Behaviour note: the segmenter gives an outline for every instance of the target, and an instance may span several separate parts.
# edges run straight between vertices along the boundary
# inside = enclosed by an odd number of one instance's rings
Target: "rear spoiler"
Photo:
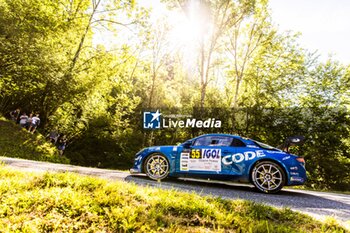
[[[288,153],[289,153],[289,148],[293,146],[300,145],[302,145],[305,141],[305,137],[303,136],[294,136],[286,138],[285,142],[281,145],[277,147],[277,148],[282,150]]]

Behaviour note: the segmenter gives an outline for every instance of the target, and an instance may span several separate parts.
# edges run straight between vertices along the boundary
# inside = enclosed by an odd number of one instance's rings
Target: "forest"
[[[252,138],[274,146],[281,145],[288,136],[304,135],[307,141],[301,146],[294,148],[295,153],[305,157],[309,180],[306,186],[319,189],[350,190],[350,90],[350,67],[331,57],[325,61],[320,59],[317,51],[311,51],[300,45],[298,32],[280,30],[272,17],[268,0],[165,0],[152,6],[151,1],[129,0],[0,0],[0,113],[7,117],[10,111],[20,107],[22,111],[40,113],[41,124],[37,131],[44,135],[55,130],[67,136],[68,146],[64,155],[74,164],[106,168],[127,169],[131,167],[134,154],[144,147],[155,145],[174,145],[196,136],[207,133],[230,133]],[[221,128],[170,128],[158,130],[142,130],[142,112],[147,109],[155,110],[159,109],[168,114],[186,114],[205,119],[213,118],[222,120]]]

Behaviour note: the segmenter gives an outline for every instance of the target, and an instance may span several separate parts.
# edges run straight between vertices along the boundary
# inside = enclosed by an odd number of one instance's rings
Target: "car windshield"
[[[251,139],[255,144],[264,149],[271,150],[275,150],[280,151],[280,150],[276,148],[261,142],[257,141]]]
[[[181,143],[177,145],[182,145],[182,146],[187,144],[190,145],[192,144],[192,139],[191,139],[189,140],[188,140],[182,143]]]

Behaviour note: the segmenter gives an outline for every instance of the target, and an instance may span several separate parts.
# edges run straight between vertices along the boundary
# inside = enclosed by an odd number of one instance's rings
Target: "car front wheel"
[[[169,173],[169,167],[170,169],[169,163],[167,159],[164,155],[160,154],[152,154],[146,159],[145,164],[145,172],[148,177],[154,180],[161,180],[167,177]]]
[[[284,172],[281,167],[277,164],[273,162],[269,161],[264,161],[255,165],[255,167],[254,167],[251,175],[251,179],[255,187],[260,191],[267,193],[275,193],[281,190],[285,183],[285,176]]]

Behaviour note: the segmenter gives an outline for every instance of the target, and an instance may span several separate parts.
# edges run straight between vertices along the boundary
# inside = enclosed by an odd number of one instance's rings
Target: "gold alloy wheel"
[[[160,154],[153,154],[148,157],[145,163],[145,169],[146,175],[150,178],[155,180],[159,180],[163,179],[167,177],[169,173],[169,163],[167,159],[164,155]]]
[[[285,180],[283,171],[280,166],[272,162],[268,161],[263,161],[265,162],[258,163],[255,167],[252,173],[252,179],[253,183],[255,186],[257,188],[261,191],[268,193],[272,193],[277,192],[283,187]]]

